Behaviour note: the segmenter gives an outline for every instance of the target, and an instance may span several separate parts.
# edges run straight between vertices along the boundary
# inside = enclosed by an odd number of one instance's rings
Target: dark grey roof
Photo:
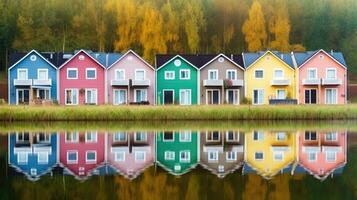
[[[267,52],[268,51],[259,51],[261,52],[253,53],[243,53],[243,57],[245,66],[246,68],[250,66],[253,63]],[[290,53],[282,53],[278,51],[271,51],[271,52],[282,60],[291,67],[294,68],[294,66],[292,58]]]
[[[64,57],[63,55],[67,53],[57,52],[41,52],[40,54],[45,58],[51,63],[55,66],[58,67],[62,65],[68,58]],[[11,53],[9,56],[9,63],[8,67],[10,67],[24,57],[28,53],[19,52],[15,52],[17,53]]]
[[[302,65],[303,63],[309,59],[319,51],[320,50],[315,50],[317,51],[298,52],[294,52],[294,56],[298,66]],[[340,52],[327,52],[327,53],[339,62],[346,67],[347,67],[347,65],[344,58],[343,54]]]

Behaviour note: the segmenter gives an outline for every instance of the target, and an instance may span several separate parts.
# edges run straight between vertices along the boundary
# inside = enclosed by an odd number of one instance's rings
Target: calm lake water
[[[294,121],[274,122],[270,121],[248,122],[225,121],[203,122],[182,121],[178,122],[112,122],[104,123],[82,122],[32,123],[12,123],[0,124],[0,199],[154,199],[357,199],[357,133],[357,121],[330,121],[326,122]]]

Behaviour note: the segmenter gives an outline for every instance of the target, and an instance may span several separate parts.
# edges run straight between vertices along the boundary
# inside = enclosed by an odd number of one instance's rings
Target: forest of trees
[[[255,51],[269,49],[288,51],[315,50],[321,48],[328,50],[334,49],[343,52],[352,71],[357,72],[354,68],[354,64],[357,60],[357,0],[203,0],[0,0],[0,64],[5,70],[7,54],[16,51],[27,51],[33,49],[41,51],[72,51],[76,49],[90,49],[94,51],[117,52],[123,52],[129,49],[133,49],[153,63],[155,53],[239,53],[243,51]]]

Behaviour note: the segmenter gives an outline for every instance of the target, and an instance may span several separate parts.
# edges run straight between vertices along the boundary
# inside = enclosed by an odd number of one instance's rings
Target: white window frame
[[[44,68],[39,68],[37,71],[37,79],[40,80],[49,80],[48,75],[48,69]],[[39,77],[40,71],[42,71],[46,73],[45,78],[46,79],[40,79],[40,75]]]
[[[26,152],[18,152],[17,155],[17,161],[19,165],[26,164],[28,163],[28,153]],[[21,158],[20,154],[21,155],[25,156],[22,158],[26,158],[24,160],[20,160],[20,156]]]
[[[128,101],[127,94],[127,89],[113,89],[113,94],[112,92],[113,96],[113,105],[120,105],[127,104],[127,99]],[[124,91],[125,93],[125,102],[121,103],[118,103],[114,100],[116,100],[116,96],[115,93],[117,90],[120,94],[120,91]]]
[[[212,70],[208,70],[208,80],[218,80],[219,78],[219,73],[218,69],[210,69]],[[212,72],[216,73],[216,79],[212,79],[210,75],[211,73]]]
[[[180,105],[192,105],[192,94],[191,89],[180,89],[179,92],[179,101]],[[183,92],[184,91],[189,91],[189,94],[188,92],[190,99],[189,97],[189,102],[184,104],[181,104],[182,96],[181,97],[181,92]]]
[[[29,141],[31,136],[29,132],[17,132],[16,135],[16,142],[23,142],[28,141],[24,139],[25,134],[28,134],[29,137]],[[20,141],[19,136],[20,134],[22,138]]]
[[[206,141],[209,142],[217,142],[221,140],[221,132],[220,131],[206,131]],[[216,140],[212,138],[214,138],[213,135],[217,132],[218,132],[218,139]],[[211,135],[211,139],[208,138],[208,135]]]
[[[264,152],[262,151],[258,151],[254,152],[254,160],[259,161],[263,161],[264,159]],[[261,153],[262,154],[262,158],[261,159],[257,159],[256,156],[257,153]]]
[[[37,157],[37,162],[40,164],[48,164],[49,158],[47,157],[49,157],[47,152],[38,152]],[[40,159],[40,155],[44,156],[45,159],[43,160]]]
[[[337,158],[337,152],[331,151],[326,151],[325,154],[325,161],[329,163],[332,163],[336,162]],[[334,160],[330,160],[326,159],[329,157],[327,155],[328,153],[332,153],[334,156]]]
[[[256,88],[251,92],[253,92],[252,97],[252,104],[255,105],[263,105],[264,103],[265,90],[260,88]],[[254,92],[255,90],[258,91],[258,101],[256,104],[254,101]],[[262,102],[259,102],[259,98],[260,100],[259,95],[259,91],[262,91],[263,98],[262,96]]]
[[[226,79],[233,80],[237,80],[238,79],[237,74],[237,70],[228,69],[227,71],[226,69]],[[228,75],[229,73],[230,72],[234,72],[235,76],[235,79],[229,79]]]
[[[137,142],[147,142],[147,132],[142,131],[138,131],[134,133],[134,141]],[[137,135],[139,135],[139,133],[142,137],[143,136],[141,140],[137,140]]]
[[[175,138],[175,134],[174,131],[172,131],[169,133],[165,133],[165,130],[162,134],[163,141],[166,142],[174,142]],[[172,136],[172,139],[165,139],[165,134],[172,134],[173,138]]]
[[[164,96],[166,90],[167,91],[172,91],[173,96],[171,97],[173,98],[172,101],[173,103],[171,104],[175,104],[175,90],[173,89],[163,89],[162,96],[162,101],[164,106],[165,104],[165,94]]]
[[[307,79],[310,80],[317,79],[318,73],[317,75],[318,71],[317,68],[308,68],[307,71]],[[309,72],[311,71],[315,71],[315,77],[312,77],[308,76],[311,74]]]
[[[325,74],[326,79],[330,80],[334,80],[337,79],[337,69],[335,68],[326,68],[326,76]],[[334,72],[334,78],[328,78],[328,72],[329,70],[333,70]]]
[[[144,69],[136,69],[135,71],[135,75],[134,76],[135,80],[139,80],[141,79],[138,79],[137,74],[139,72],[143,72],[143,79],[142,80],[146,80],[146,70]]]
[[[93,80],[97,79],[97,72],[96,68],[86,68],[85,73],[86,73],[85,76],[87,80]],[[88,75],[87,72],[89,71],[94,71],[95,77],[93,78],[91,78],[86,75]]]
[[[175,152],[173,151],[165,151],[164,154],[164,159],[167,160],[175,160]]]
[[[219,159],[219,152],[214,150],[209,150],[207,153],[208,161],[211,162],[217,162]],[[211,158],[210,155],[214,155],[215,158]]]
[[[284,152],[278,151],[274,152],[273,153],[273,157],[274,161],[279,161],[280,162],[284,160]],[[277,159],[276,160],[276,155],[281,155],[281,160]]]
[[[190,80],[190,70],[188,69],[180,69],[179,72],[179,79],[182,80]],[[181,72],[187,72],[188,77],[182,77],[181,74],[182,76]]]
[[[237,152],[235,151],[230,151],[226,152],[226,161],[231,162],[238,160],[237,159]],[[230,153],[231,154],[235,156],[232,156],[235,158],[229,158]]]
[[[317,132],[311,131],[305,131],[304,134],[304,141],[317,141],[319,139],[318,134]],[[312,134],[316,134],[316,140],[312,140],[311,137]],[[310,138],[306,139],[306,133],[310,134],[309,135],[309,137]]]
[[[284,89],[277,89],[276,92],[276,99],[286,99],[287,97],[287,91]],[[279,95],[279,91],[283,91],[284,93],[284,98],[277,98],[279,97],[278,93]]]
[[[254,130],[252,136],[253,141],[262,141],[264,140],[264,132],[260,131],[258,131]],[[254,134],[257,133],[258,134],[257,139],[257,140],[254,139]]]
[[[115,162],[124,162],[126,160],[126,156],[124,151],[118,151],[114,153],[114,158]],[[118,155],[122,155],[122,159],[118,159],[117,155],[118,157]]]
[[[180,131],[179,140],[181,142],[191,142],[191,136],[192,138],[191,134],[191,131],[190,130],[186,130],[184,131]],[[183,136],[185,137],[182,137]]]
[[[71,150],[67,151],[67,164],[78,164],[78,151],[76,150]],[[69,160],[69,154],[72,154],[70,153],[75,153],[76,155],[76,160]]]
[[[79,103],[79,92],[78,88],[66,88],[65,91],[65,105],[74,105],[78,105]],[[74,103],[69,104],[68,102],[67,104],[67,93],[68,89],[69,91],[70,89],[72,94],[74,90],[75,92],[76,90],[77,95],[76,102],[75,104]],[[72,101],[73,102],[73,98],[71,99]],[[73,94],[72,95],[73,97]]]
[[[278,69],[274,69],[273,74],[275,80],[280,80],[284,79],[284,70],[280,68],[276,68]],[[281,71],[282,72],[282,76],[280,77],[276,77],[275,75],[277,74],[274,74],[278,71]]]
[[[308,162],[316,162],[317,160],[317,155],[318,157],[317,152],[308,152],[307,154],[307,158]],[[310,159],[310,155],[314,155],[314,159]]]
[[[97,131],[92,131],[94,132],[90,131],[86,131],[85,136],[85,143],[96,143],[97,141]],[[89,135],[89,134],[93,136],[95,136],[90,140],[88,140],[87,136]]]
[[[148,99],[148,89],[134,89],[134,98],[135,102],[137,102],[136,99],[137,101],[136,96],[137,98],[136,93],[138,91],[146,91],[145,94],[144,100],[141,101],[147,101]]]
[[[325,104],[330,105],[334,105],[338,104],[338,88],[325,88],[325,95],[324,93],[325,99]],[[334,103],[327,103],[327,90],[335,90],[336,92],[335,99],[336,97],[336,102]]]
[[[48,98],[44,97],[46,98],[44,99],[50,100],[51,98],[51,89],[49,88],[39,88],[37,89],[36,90],[36,97],[39,98],[40,93],[39,95],[40,91],[40,90],[44,90],[45,91],[45,95],[46,97],[46,91],[48,91]]]
[[[191,161],[190,158],[191,157],[190,154],[191,152],[188,150],[182,150],[184,151],[180,151],[179,156],[180,156],[179,159],[180,163],[189,163]],[[183,159],[181,156],[181,154],[183,154],[187,155],[187,157]]]
[[[117,80],[125,80],[125,69],[115,69],[114,74],[114,79]],[[123,74],[123,79],[119,79],[118,74],[117,76],[117,72],[122,72]]]
[[[66,132],[65,135],[65,143],[78,143],[79,141],[79,133],[77,132]],[[71,135],[71,139],[69,140],[67,139],[67,135],[69,134]],[[73,137],[74,139],[73,135],[76,135],[76,139],[74,141]]]
[[[175,80],[175,71],[165,71],[164,74],[164,79],[167,80]],[[168,77],[168,74],[172,74],[172,78]]]
[[[93,150],[90,150],[86,151],[85,157],[86,163],[96,163],[97,161],[97,151]],[[95,157],[95,159],[93,160],[88,160],[88,156],[87,158],[88,154],[89,153],[94,153]]]
[[[229,132],[231,131],[226,131],[226,141],[229,142],[239,142],[240,140],[240,135],[239,131],[230,130],[233,132],[233,138],[234,138],[233,140],[229,139],[229,135],[230,134]]]
[[[209,101],[208,96],[208,92],[212,92],[212,95],[214,90],[215,91],[218,91],[218,105],[221,104],[221,90],[219,89],[206,89],[206,104],[209,105],[209,104],[208,103],[208,99]],[[211,99],[212,97],[211,102],[213,102],[213,95],[211,96]],[[210,105],[214,105],[215,104],[210,104]]]
[[[285,132],[277,132],[276,135],[276,141],[286,141],[287,139],[287,133]],[[279,139],[279,135],[284,135],[284,138],[283,139]]]
[[[127,137],[127,133],[125,132],[115,132],[117,133],[113,133],[113,142],[126,142],[128,138]],[[117,140],[115,136],[120,134],[123,134],[125,136],[125,140]]]
[[[94,90],[95,92],[96,96],[95,98],[95,102],[93,103],[94,102],[90,102],[90,104],[94,104],[97,105],[98,103],[98,90],[95,88],[86,88],[85,91],[85,104],[89,104],[87,97],[87,92],[90,91],[93,93]]]
[[[67,68],[66,72],[67,72],[67,79],[72,80],[78,79],[78,68]],[[71,78],[71,77],[68,76],[69,75],[69,71],[71,71],[72,70],[76,71],[76,77]]]
[[[28,80],[28,69],[26,68],[18,68],[17,71],[17,79],[20,80]],[[25,79],[20,79],[19,77],[20,71],[22,71],[26,72]]]
[[[228,104],[229,96],[229,91],[237,92],[238,96],[238,97],[239,98],[235,99],[235,103],[231,104],[232,105],[239,105],[240,103],[240,90],[238,89],[226,89],[226,101]]]
[[[264,79],[264,69],[258,68],[259,69],[255,69],[254,72],[254,79]],[[262,77],[256,77],[256,71],[262,71]]]
[[[135,161],[144,162],[146,161],[146,152],[144,151],[135,151]],[[143,160],[136,159],[138,158],[138,154],[143,154],[144,155]]]
[[[338,141],[338,136],[337,132],[327,132],[329,133],[325,133],[325,141],[335,142]],[[335,138],[333,139],[332,140],[327,138],[327,137],[329,134],[332,135],[334,135]]]

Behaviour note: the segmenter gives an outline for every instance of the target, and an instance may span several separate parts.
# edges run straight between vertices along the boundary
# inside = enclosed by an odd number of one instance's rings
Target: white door
[[[114,90],[114,99],[113,104],[115,105],[126,104],[127,102],[127,92],[128,91],[124,90],[120,89],[122,90]]]
[[[337,104],[337,89],[326,89],[325,98],[326,105],[327,104]]]
[[[191,90],[187,89],[184,89],[180,90],[180,105],[191,105]]]
[[[263,104],[264,94],[264,90],[262,89],[255,89],[257,90],[253,90],[253,104],[258,105]]]
[[[235,105],[239,104],[239,90],[237,89],[230,89],[226,91],[226,101],[228,104],[232,104]]]
[[[286,91],[284,90],[277,90],[277,99],[286,99]]]

